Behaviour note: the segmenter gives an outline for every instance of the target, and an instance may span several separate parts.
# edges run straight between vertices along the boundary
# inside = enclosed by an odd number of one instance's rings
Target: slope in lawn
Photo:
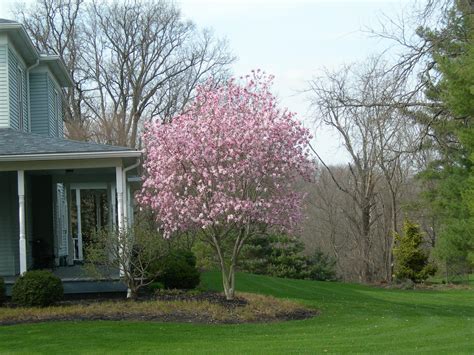
[[[0,352],[11,351],[36,351],[52,353],[72,352],[109,351],[125,352],[138,351],[182,352],[201,353],[217,352],[276,353],[299,352],[394,352],[403,353],[415,351],[474,353],[474,292],[470,290],[432,291],[408,291],[371,288],[359,285],[280,279],[254,275],[238,274],[237,287],[241,291],[262,293],[296,300],[321,310],[321,315],[313,319],[269,324],[216,325],[168,324],[137,322],[100,322],[54,323],[14,326],[0,328]],[[203,277],[205,285],[211,289],[220,289],[219,273],[206,273]]]

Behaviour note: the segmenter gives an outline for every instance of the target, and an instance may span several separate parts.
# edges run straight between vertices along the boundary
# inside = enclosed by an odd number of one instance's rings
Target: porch
[[[7,139],[0,142],[0,276],[4,278],[9,286],[20,275],[28,270],[37,269],[51,270],[63,280],[66,293],[104,292],[106,287],[113,291],[123,288],[119,280],[119,270],[103,274],[98,280],[87,274],[82,266],[87,256],[87,246],[96,230],[104,227],[124,229],[133,222],[133,192],[138,186],[137,169],[141,152],[125,148],[65,140],[9,131],[5,135]],[[11,152],[11,145],[15,145],[15,149]],[[23,145],[20,140],[27,140]]]

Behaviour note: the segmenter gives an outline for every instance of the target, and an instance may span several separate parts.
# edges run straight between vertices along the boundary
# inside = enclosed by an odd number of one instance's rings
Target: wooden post
[[[19,213],[19,248],[20,270],[20,274],[26,273],[27,269],[27,257],[26,238],[25,215],[25,183],[24,170],[19,170],[17,175],[18,189]]]

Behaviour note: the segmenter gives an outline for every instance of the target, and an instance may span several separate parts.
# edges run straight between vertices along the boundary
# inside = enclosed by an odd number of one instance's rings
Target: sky
[[[212,29],[216,36],[227,39],[229,48],[238,59],[232,67],[234,75],[239,76],[247,74],[253,69],[261,69],[275,76],[274,91],[283,107],[287,107],[301,119],[308,128],[315,129],[309,102],[309,94],[304,91],[308,88],[308,81],[320,74],[323,68],[336,69],[342,64],[355,62],[385,48],[389,44],[371,37],[363,30],[372,27],[377,27],[382,14],[394,16],[413,4],[415,0],[244,0],[174,0],[182,11],[184,17],[191,20],[199,27]],[[325,161],[333,164],[346,162],[348,158],[334,132],[320,127],[315,133],[314,146]],[[0,0],[0,18],[12,18],[9,9],[17,2],[13,0]]]

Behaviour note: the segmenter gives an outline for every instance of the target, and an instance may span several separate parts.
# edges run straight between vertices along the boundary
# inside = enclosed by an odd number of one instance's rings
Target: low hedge
[[[14,284],[12,290],[12,301],[20,306],[27,307],[44,307],[49,306],[61,300],[64,292],[61,280],[51,272],[43,270],[35,270],[33,271],[28,271],[17,279]]]

